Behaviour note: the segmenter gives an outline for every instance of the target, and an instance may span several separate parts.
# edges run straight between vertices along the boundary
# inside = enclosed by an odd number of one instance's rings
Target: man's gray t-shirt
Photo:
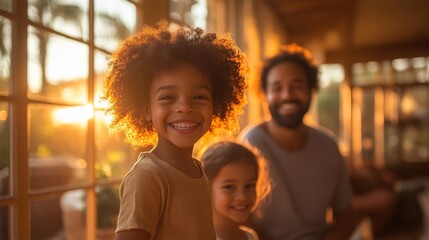
[[[270,197],[259,206],[263,216],[255,221],[259,228],[273,240],[298,239],[312,240],[321,239],[327,230],[326,217],[326,210],[331,207],[335,209],[341,209],[351,206],[352,194],[345,161],[339,152],[335,141],[329,136],[321,131],[314,128],[308,127],[308,139],[302,149],[298,151],[288,151],[280,146],[262,127],[262,125],[258,125],[245,133],[242,138],[260,151],[261,155],[265,157],[269,165],[270,175],[274,182],[274,186]]]

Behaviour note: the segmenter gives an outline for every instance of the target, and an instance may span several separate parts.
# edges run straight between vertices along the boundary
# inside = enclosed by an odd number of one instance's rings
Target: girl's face
[[[212,181],[212,191],[213,211],[214,215],[218,220],[222,220],[222,219],[239,223],[246,221],[254,209],[256,200],[256,185],[258,173],[255,165],[242,159],[238,159],[226,165],[221,169],[216,177]]]
[[[192,66],[186,65],[181,65],[167,72],[162,73],[156,77],[151,85],[149,94],[150,100],[150,108],[146,117],[150,118],[160,141],[166,140],[178,147],[183,148],[188,148],[193,146],[209,129],[211,125],[213,110],[213,105],[211,83],[202,73]]]

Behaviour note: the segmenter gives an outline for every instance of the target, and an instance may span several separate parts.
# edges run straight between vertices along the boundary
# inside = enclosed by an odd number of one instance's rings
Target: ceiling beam
[[[315,23],[300,27],[301,28],[288,28],[288,36],[290,41],[302,43],[310,39],[324,37],[325,33],[333,30],[337,30],[346,29],[347,21],[344,19],[327,19],[327,20],[315,22]],[[344,31],[340,31],[341,35]],[[343,36],[340,37],[343,38]]]
[[[271,0],[268,2],[272,2],[272,4],[278,7],[278,11],[286,13],[296,12],[303,11],[320,7],[327,5],[336,5],[340,4],[347,3],[347,1],[341,0],[326,0],[322,1],[318,0],[299,0],[275,1]]]
[[[419,41],[413,42],[399,43],[387,45],[373,46],[368,47],[350,48],[341,50],[331,51],[327,51],[325,59],[326,63],[339,63],[350,64],[359,62],[378,61],[391,60],[399,58],[425,57],[429,56],[429,40],[424,41]]]
[[[286,12],[279,10],[278,11],[284,21],[289,25],[297,25],[297,26],[306,24],[311,23],[325,19],[337,18],[341,16],[344,16],[347,11],[348,13],[349,5],[341,4],[339,5],[325,5],[315,8],[307,9],[302,11],[290,12]]]

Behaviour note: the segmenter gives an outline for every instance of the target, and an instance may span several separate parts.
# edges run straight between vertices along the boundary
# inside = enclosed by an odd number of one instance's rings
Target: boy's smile
[[[179,134],[185,134],[190,133],[199,127],[199,124],[195,122],[188,120],[190,121],[180,121],[174,122],[170,124]]]
[[[193,146],[209,129],[211,125],[213,110],[213,102],[210,82],[202,73],[192,66],[186,65],[181,65],[167,72],[164,72],[155,77],[150,89],[150,108],[149,113],[153,126],[157,132],[159,138],[170,142],[180,148],[188,148]]]

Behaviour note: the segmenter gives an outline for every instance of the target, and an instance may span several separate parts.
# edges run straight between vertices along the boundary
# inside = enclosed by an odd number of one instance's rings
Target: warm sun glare
[[[92,105],[91,104],[87,104],[87,105],[75,107],[71,107],[57,110],[52,113],[52,117],[54,121],[54,124],[60,125],[61,124],[73,124],[86,125],[87,121],[88,120],[93,118],[94,116],[94,109]]]

